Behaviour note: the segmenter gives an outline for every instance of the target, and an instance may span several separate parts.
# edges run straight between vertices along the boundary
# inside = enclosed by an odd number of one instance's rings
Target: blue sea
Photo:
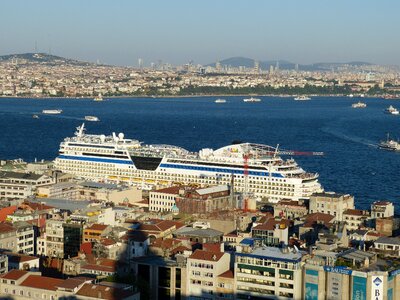
[[[369,208],[371,202],[385,199],[399,204],[400,154],[378,149],[376,145],[389,133],[400,138],[400,116],[383,114],[383,110],[390,105],[400,107],[400,101],[369,98],[361,99],[369,105],[364,109],[352,109],[351,104],[359,100],[355,98],[335,97],[313,97],[311,101],[294,101],[293,98],[263,97],[261,103],[244,103],[241,97],[225,97],[227,104],[214,104],[215,97],[188,97],[184,98],[116,98],[98,103],[88,99],[22,99],[0,98],[0,159],[22,158],[27,161],[32,161],[36,158],[51,160],[57,156],[59,144],[64,137],[73,135],[76,127],[83,123],[85,115],[94,115],[100,118],[101,122],[85,122],[88,133],[106,134],[123,132],[126,137],[137,139],[146,143],[160,143],[177,145],[193,151],[208,147],[215,149],[229,144],[235,140],[266,144],[288,150],[305,151],[323,151],[325,156],[295,156],[296,161],[307,171],[319,173],[321,182],[326,191],[354,194],[358,208]],[[41,115],[42,109],[63,109],[62,115]],[[32,114],[39,114],[39,119],[32,118]]]

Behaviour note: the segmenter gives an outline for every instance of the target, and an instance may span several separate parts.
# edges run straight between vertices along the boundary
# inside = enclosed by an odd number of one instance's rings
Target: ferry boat
[[[45,114],[61,114],[63,111],[59,109],[55,109],[53,110],[42,110],[42,113]]]
[[[98,117],[94,116],[85,116],[85,120],[88,121],[90,121],[95,122],[100,121]]]
[[[224,99],[217,99],[213,102],[218,103],[225,103],[228,102]]]
[[[263,198],[271,202],[276,202],[282,199],[308,199],[312,193],[323,191],[318,179],[319,175],[315,173],[308,173],[298,166],[294,159],[282,159],[277,149],[271,146],[249,143],[232,144],[216,150],[210,149],[203,149],[198,152],[190,152],[178,146],[166,145],[146,145],[136,140],[125,138],[123,133],[108,135],[100,135],[86,134],[83,123],[76,131],[74,136],[65,138],[60,144],[59,155],[54,162],[57,170],[72,174],[85,179],[100,181],[121,182],[125,181],[129,184],[139,184],[152,182],[153,185],[196,184],[203,186],[222,184],[233,184],[236,191],[244,192],[246,184],[249,192],[259,199]],[[248,174],[247,181],[244,176],[246,169]]]
[[[381,141],[379,144],[379,148],[392,151],[400,151],[400,142],[392,139],[391,140],[388,133],[387,135],[387,140],[385,141]]]
[[[394,107],[391,105],[383,111],[385,112],[383,113],[395,115],[399,115],[399,110],[398,110]]]
[[[360,102],[354,103],[352,104],[352,108],[366,108],[367,106],[367,104],[363,102],[359,101]]]
[[[250,97],[252,98],[246,98],[242,100],[245,102],[261,102],[261,99],[257,98],[256,98]]]
[[[311,100],[311,98],[307,96],[303,95],[299,96],[298,96],[294,98],[294,100],[299,101],[304,101]]]
[[[103,101],[103,98],[101,94],[99,92],[98,97],[97,95],[94,99],[94,101]]]

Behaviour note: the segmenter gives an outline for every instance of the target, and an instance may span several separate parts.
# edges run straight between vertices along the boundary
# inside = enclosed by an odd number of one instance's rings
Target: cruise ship
[[[166,186],[177,184],[196,184],[200,186],[223,184],[230,184],[233,180],[235,190],[241,192],[247,191],[259,199],[265,199],[271,202],[276,202],[282,199],[289,199],[296,200],[309,198],[312,193],[323,191],[318,179],[318,173],[308,173],[298,166],[294,159],[282,159],[277,149],[271,146],[249,143],[243,143],[226,146],[216,150],[208,149],[203,149],[198,152],[192,152],[176,146],[168,145],[146,145],[136,140],[125,138],[123,133],[108,135],[94,135],[85,133],[85,128],[83,123],[75,132],[75,136],[66,138],[60,143],[59,155],[55,160],[56,169],[88,180],[126,182],[130,184]]]

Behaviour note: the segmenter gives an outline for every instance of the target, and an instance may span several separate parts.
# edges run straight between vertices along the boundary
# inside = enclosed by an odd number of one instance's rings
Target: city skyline
[[[110,64],[136,66],[140,57],[146,65],[161,60],[166,63],[183,64],[192,60],[197,64],[207,64],[226,58],[240,56],[253,58],[257,60],[287,60],[295,63],[306,64],[321,62],[337,62],[364,61],[379,64],[400,65],[400,59],[397,54],[400,49],[400,42],[393,38],[400,22],[395,15],[397,3],[365,1],[354,1],[350,3],[338,0],[333,7],[315,0],[302,3],[291,1],[267,2],[253,1],[251,6],[246,3],[224,1],[183,4],[178,1],[165,3],[161,1],[151,1],[139,4],[122,1],[112,4],[106,1],[88,1],[83,3],[76,1],[62,1],[55,3],[47,0],[33,3],[22,1],[7,1],[3,3],[0,18],[1,28],[9,28],[0,34],[0,55],[31,52],[50,52],[56,55],[80,60]]]

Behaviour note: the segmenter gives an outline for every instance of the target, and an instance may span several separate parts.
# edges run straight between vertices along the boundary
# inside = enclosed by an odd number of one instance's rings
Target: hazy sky
[[[263,60],[283,59],[299,63],[309,63],[322,61],[341,62],[358,60],[384,64],[400,64],[400,1],[396,0],[275,0],[141,0],[35,0],[1,0],[0,5],[0,55],[15,53],[34,52],[36,40],[38,51],[47,52],[51,49],[52,54],[90,61],[100,60],[105,63],[125,65],[136,65],[139,57],[147,64],[160,60],[176,64],[186,63],[190,60],[203,64],[234,56],[242,56]]]

